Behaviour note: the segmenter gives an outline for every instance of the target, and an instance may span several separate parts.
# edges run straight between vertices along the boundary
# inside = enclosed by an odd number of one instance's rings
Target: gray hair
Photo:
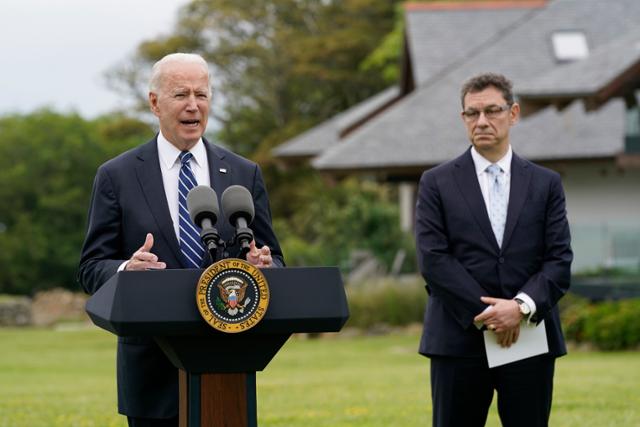
[[[506,102],[510,105],[514,103],[514,98],[512,90],[512,82],[503,75],[495,73],[485,73],[474,76],[465,82],[461,90],[461,99],[463,109],[464,107],[464,99],[467,94],[480,92],[489,87],[493,87],[501,92]]]
[[[156,93],[159,91],[165,66],[170,63],[189,63],[201,65],[207,73],[209,81],[210,83],[211,77],[206,60],[200,55],[193,53],[173,53],[165,56],[156,62],[152,67],[149,85],[149,91]],[[211,94],[211,88],[209,84],[209,94]]]

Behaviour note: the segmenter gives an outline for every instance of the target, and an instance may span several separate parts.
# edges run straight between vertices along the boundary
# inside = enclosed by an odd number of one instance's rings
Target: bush
[[[584,299],[569,294],[563,300],[560,308],[563,327],[566,339],[578,343],[589,342],[599,349],[608,350],[634,349],[640,347],[640,299],[634,299],[591,303]]]
[[[586,320],[592,310],[592,306],[587,299],[572,293],[568,293],[565,297],[560,300],[559,305],[561,320],[565,338],[576,343],[583,343],[586,339],[584,331]]]
[[[596,345],[599,349],[606,350],[634,349],[640,345],[640,299],[628,300],[601,303],[592,309],[586,319],[584,327],[585,338]]]
[[[354,179],[348,179],[328,188],[325,182],[317,178],[304,184],[303,193],[290,195],[288,202],[291,212],[278,217],[273,221],[288,266],[317,265],[334,265],[340,267],[344,274],[353,267],[349,264],[350,256],[354,251],[367,250],[389,271],[399,250],[404,250],[407,255],[404,265],[406,271],[416,272],[415,247],[412,234],[402,231],[398,220],[399,212],[394,189],[390,186],[379,185],[368,181],[360,182]]]
[[[367,283],[349,284],[346,288],[350,312],[350,317],[347,325],[352,327],[369,328],[379,325],[403,326],[418,322],[422,322],[427,296],[422,278],[418,276],[399,278],[389,277],[367,281]]]

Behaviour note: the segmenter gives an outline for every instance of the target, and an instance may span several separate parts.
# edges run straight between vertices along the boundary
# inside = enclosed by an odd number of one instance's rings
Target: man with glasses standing
[[[459,157],[427,171],[421,176],[416,211],[416,240],[420,267],[430,295],[426,311],[420,353],[431,359],[431,384],[434,427],[484,426],[495,389],[498,397],[498,410],[503,426],[532,427],[547,426],[551,408],[555,358],[567,354],[556,304],[569,288],[572,255],[563,188],[559,174],[527,161],[513,152],[509,140],[509,131],[519,118],[519,105],[514,102],[511,82],[501,75],[488,73],[473,77],[464,84],[461,92],[462,118],[472,146]],[[544,321],[549,352],[489,369],[483,334],[490,334],[504,348],[517,343],[522,323],[540,324]]]

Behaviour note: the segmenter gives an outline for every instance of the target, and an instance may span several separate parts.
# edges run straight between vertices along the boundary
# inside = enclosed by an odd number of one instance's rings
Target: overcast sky
[[[119,63],[132,54],[140,41],[162,34],[170,33],[176,20],[178,7],[187,4],[190,0],[0,0],[0,115],[15,112],[26,113],[43,106],[49,106],[64,112],[75,110],[88,119],[115,109],[119,104],[118,96],[107,88],[103,75],[106,70]]]

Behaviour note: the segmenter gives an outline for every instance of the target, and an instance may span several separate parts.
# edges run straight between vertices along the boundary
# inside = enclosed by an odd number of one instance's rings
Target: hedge
[[[346,290],[349,303],[350,315],[347,326],[362,328],[372,328],[379,325],[402,326],[418,322],[422,322],[427,296],[423,280],[416,275],[403,278],[386,277],[359,283],[346,285]]]
[[[632,299],[592,303],[574,296],[570,304],[563,304],[561,314],[565,336],[568,340],[578,343],[589,343],[602,350],[640,349],[640,299]]]
[[[640,299],[631,299],[593,303],[570,292],[561,300],[559,305],[564,333],[567,340],[578,344],[587,343],[601,350],[640,349]],[[427,296],[423,281],[418,275],[399,278],[387,277],[371,280],[361,283],[352,283],[345,285],[351,314],[346,326],[368,329],[382,325],[401,326],[422,322]]]

